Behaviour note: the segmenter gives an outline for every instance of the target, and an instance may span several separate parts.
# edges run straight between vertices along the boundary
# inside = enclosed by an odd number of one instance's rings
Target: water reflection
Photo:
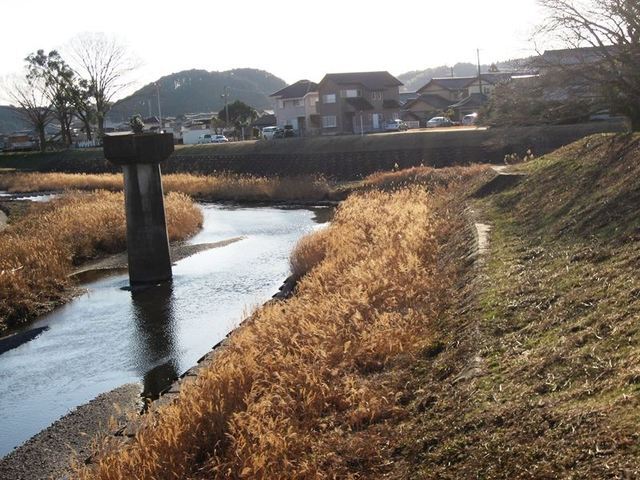
[[[156,398],[160,392],[169,386],[178,375],[178,370],[176,348],[176,327],[173,285],[169,282],[141,291],[131,292],[132,308],[132,315],[135,323],[137,348],[136,353],[139,372],[143,379],[143,394],[147,397]]]

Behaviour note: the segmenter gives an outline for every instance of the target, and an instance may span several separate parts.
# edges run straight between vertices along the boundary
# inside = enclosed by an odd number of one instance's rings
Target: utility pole
[[[224,90],[224,92],[221,96],[224,100],[225,111],[226,119],[226,125],[228,128],[229,121],[228,100],[229,95],[227,86],[224,86],[223,92]]]
[[[159,133],[162,133],[163,128],[162,119],[161,107],[160,98],[160,87],[158,82],[156,82],[157,94],[158,111],[159,115]]]
[[[482,87],[481,68],[480,59],[479,49],[477,49],[477,53],[478,73],[478,77],[480,93],[482,96],[483,92]]]

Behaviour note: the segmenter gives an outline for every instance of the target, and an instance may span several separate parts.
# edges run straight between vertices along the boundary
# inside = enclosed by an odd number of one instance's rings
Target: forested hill
[[[218,111],[224,106],[223,94],[225,86],[228,87],[229,101],[241,100],[257,109],[269,109],[273,107],[269,95],[286,86],[283,80],[265,71],[247,68],[218,72],[210,72],[203,70],[189,70],[171,74],[159,79],[162,116],[176,116],[187,113]],[[151,83],[143,87],[130,96],[118,101],[113,107],[109,115],[114,121],[122,121],[137,113],[145,116],[158,114],[157,93],[155,84]]]
[[[24,121],[22,117],[14,111],[14,109],[8,106],[0,106],[0,134],[9,134],[13,132],[25,129],[31,129],[28,123]]]

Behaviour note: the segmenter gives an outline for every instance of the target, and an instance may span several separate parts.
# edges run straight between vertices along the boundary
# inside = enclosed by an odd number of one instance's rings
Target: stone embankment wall
[[[609,132],[623,132],[626,124],[619,122],[599,122],[575,125],[507,128],[480,130],[454,130],[438,132],[419,131],[400,134],[289,139],[211,145],[177,149],[162,166],[163,173],[186,172],[208,174],[225,171],[252,175],[295,175],[316,174],[339,180],[354,180],[375,172],[422,165],[438,167],[476,163],[503,163],[505,155],[515,153],[522,156],[529,149],[538,157],[590,134]],[[7,161],[10,157],[0,159],[0,167],[43,171],[99,173],[119,171],[116,167],[108,164],[99,150],[88,152],[66,152],[52,153],[30,164],[30,159]]]

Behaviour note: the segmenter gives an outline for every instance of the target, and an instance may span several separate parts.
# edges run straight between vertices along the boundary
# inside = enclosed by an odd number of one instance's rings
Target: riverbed
[[[155,395],[168,386],[173,379],[191,366],[240,323],[252,309],[267,301],[289,274],[288,259],[290,251],[301,236],[322,226],[331,216],[328,208],[235,207],[203,204],[204,229],[189,242],[193,244],[212,243],[236,237],[244,239],[223,247],[201,252],[177,262],[173,267],[174,279],[171,285],[133,294],[123,288],[129,284],[127,274],[119,273],[85,284],[86,294],[36,321],[30,328],[50,327],[37,338],[0,356],[0,457],[4,455],[72,409],[107,391],[126,383],[141,382],[147,395]]]

